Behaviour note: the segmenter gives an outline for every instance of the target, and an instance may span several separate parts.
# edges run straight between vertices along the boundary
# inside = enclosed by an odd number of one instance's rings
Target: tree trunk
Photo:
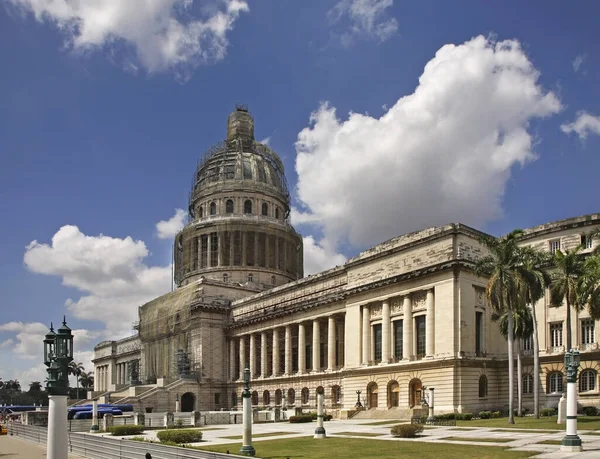
[[[514,407],[513,409],[514,401],[514,357],[513,353],[514,345],[514,318],[513,311],[509,309],[508,314],[508,355],[509,373],[508,377],[509,381],[509,405],[508,424],[515,424],[514,417]]]
[[[517,375],[518,409],[518,416],[521,417],[523,416],[523,403],[522,394],[523,390],[522,377],[522,363],[521,354],[522,340],[520,337],[517,341]]]
[[[535,304],[532,303],[533,332],[533,349],[534,371],[533,392],[534,390],[534,418],[539,420],[539,384],[540,374],[539,351],[539,347],[538,334],[536,312]]]

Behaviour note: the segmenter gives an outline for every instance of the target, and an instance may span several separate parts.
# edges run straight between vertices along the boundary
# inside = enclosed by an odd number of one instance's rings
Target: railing
[[[145,457],[145,453],[150,453],[153,458],[160,459],[221,459],[242,458],[247,457],[233,454],[216,453],[192,449],[160,445],[156,443],[140,442],[100,436],[92,434],[74,433],[69,433],[68,452],[90,459],[137,459]],[[45,445],[47,440],[47,428],[10,423],[8,427],[9,434],[29,442]]]

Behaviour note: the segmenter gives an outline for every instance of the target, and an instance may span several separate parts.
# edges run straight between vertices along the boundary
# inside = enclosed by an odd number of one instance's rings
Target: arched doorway
[[[281,405],[282,401],[282,391],[279,389],[278,388],[275,392],[275,405]]]
[[[288,391],[287,402],[288,405],[294,405],[295,403],[295,390],[292,388],[291,387]]]
[[[270,394],[268,390],[265,390],[263,393],[263,405],[267,406],[270,405]]]
[[[397,381],[393,380],[388,383],[388,408],[393,408],[399,406],[399,385]]]
[[[377,408],[378,406],[378,386],[375,382],[371,382],[367,387],[367,392],[368,408]]]
[[[331,389],[331,401],[332,405],[338,405],[342,403],[342,399],[341,388],[339,385],[333,385]]]
[[[181,411],[184,412],[190,412],[194,411],[196,398],[194,394],[190,392],[186,392],[188,393],[184,393],[181,397]]]
[[[251,405],[258,405],[258,393],[257,391],[253,391],[251,395]]]
[[[415,378],[410,381],[409,386],[409,403],[410,409],[417,405],[421,405],[422,393],[422,383],[420,379]]]

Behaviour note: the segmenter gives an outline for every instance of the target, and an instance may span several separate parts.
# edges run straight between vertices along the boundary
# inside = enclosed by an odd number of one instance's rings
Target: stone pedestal
[[[145,426],[145,414],[143,413],[134,413],[134,424],[137,425]]]
[[[558,405],[558,410],[557,422],[558,424],[562,424],[565,422],[566,418],[566,412],[567,400],[564,394],[563,395],[560,399]]]
[[[319,439],[326,438],[326,432],[323,426],[323,409],[324,393],[317,393],[317,428],[315,429],[314,438]]]
[[[67,459],[68,455],[68,442],[67,399],[67,395],[49,395],[49,402],[48,428],[47,447],[47,459]]]
[[[164,416],[164,427],[169,428],[173,428],[174,424],[174,414],[170,412],[166,412]]]
[[[98,433],[99,431],[98,418],[98,400],[94,398],[93,402],[92,425],[90,431],[90,433]]]
[[[103,415],[102,422],[102,430],[106,431],[107,433],[114,424],[114,422],[113,415],[109,413]]]

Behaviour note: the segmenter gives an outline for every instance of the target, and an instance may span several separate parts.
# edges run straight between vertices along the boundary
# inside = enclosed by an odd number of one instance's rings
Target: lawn
[[[489,438],[481,437],[483,438],[469,437],[444,437],[439,440],[448,441],[457,441],[474,442],[497,443],[506,443],[514,441],[514,439],[506,438]]]
[[[508,424],[508,418],[489,419],[465,421],[457,421],[457,426],[470,427],[483,427],[513,429],[532,429],[555,430],[560,430],[564,431],[566,429],[565,424],[557,424],[557,417],[545,417],[538,419],[531,417],[515,417],[515,425]],[[578,419],[578,430],[600,430],[600,416],[580,416]]]
[[[275,432],[269,432],[257,434],[253,434],[252,437],[255,438],[274,436],[277,436],[294,434],[294,432],[286,431],[277,431]],[[244,437],[241,435],[237,435],[233,436],[224,436],[219,438],[222,438],[236,440],[240,440]]]
[[[389,441],[349,438],[328,438],[320,440],[316,440],[310,437],[271,440],[256,442],[253,445],[256,450],[256,457],[266,459],[304,458],[317,459],[330,459],[334,456],[349,459],[363,459],[367,457],[376,457],[380,459],[396,459],[400,457],[444,457],[444,459],[459,459],[476,458],[481,459],[504,458],[527,458],[539,452],[510,451],[502,447],[490,446],[483,448],[479,446],[448,444],[437,444],[414,441]],[[238,453],[242,443],[235,444],[202,446],[198,449],[213,451]]]

